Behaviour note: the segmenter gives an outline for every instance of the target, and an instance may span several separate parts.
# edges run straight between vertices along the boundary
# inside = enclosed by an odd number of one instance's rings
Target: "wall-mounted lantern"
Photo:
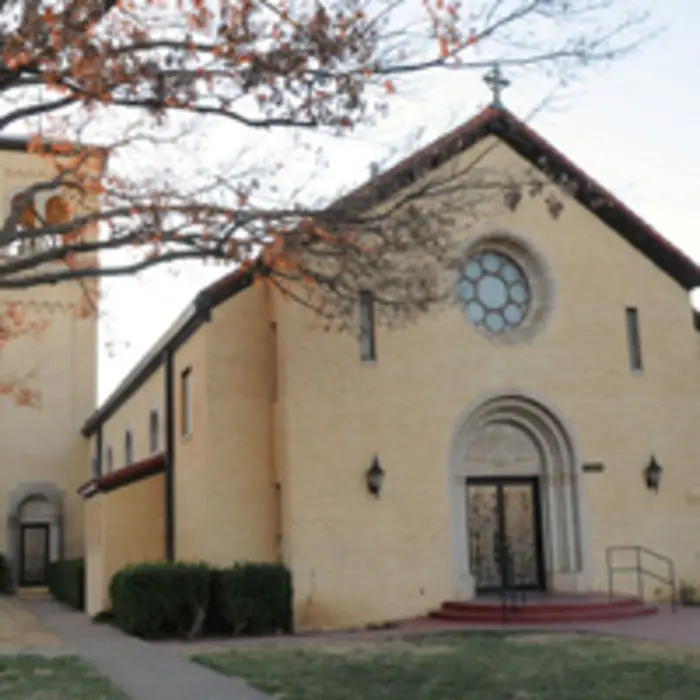
[[[663,467],[658,463],[654,455],[652,455],[649,462],[643,472],[645,482],[648,489],[653,491],[658,492],[663,471]]]
[[[378,457],[375,454],[371,465],[365,473],[367,489],[374,496],[378,498],[383,484],[385,473],[380,464]]]

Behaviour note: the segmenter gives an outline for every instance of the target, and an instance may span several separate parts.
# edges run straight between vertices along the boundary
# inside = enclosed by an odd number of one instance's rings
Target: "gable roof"
[[[237,269],[199,291],[190,304],[168,329],[140,360],[101,406],[96,409],[86,420],[81,430],[82,434],[87,437],[93,434],[101,424],[112,416],[162,364],[166,352],[172,352],[185,343],[204,322],[208,321],[212,310],[220,304],[252,285],[254,272],[247,270]]]
[[[437,168],[490,135],[499,137],[522,157],[541,171],[546,164],[548,172],[557,178],[564,177],[576,186],[573,197],[684,288],[690,290],[700,285],[700,267],[692,259],[671,243],[607,190],[591,178],[542,137],[504,108],[487,107],[467,122],[444,135],[338,200],[329,208],[372,207],[418,180],[426,171]],[[89,436],[122,405],[161,364],[164,352],[173,350],[181,345],[207,320],[212,309],[251,285],[256,271],[235,270],[200,291],[184,312],[139,362],[103,404],[91,414],[81,429],[84,436]],[[700,331],[700,312],[694,315],[696,326]]]
[[[612,194],[580,169],[552,145],[507,110],[503,108],[487,107],[467,122],[442,136],[344,197],[333,206],[358,206],[362,208],[377,204],[418,180],[426,171],[436,168],[491,135],[498,137],[532,165],[542,171],[546,168],[557,180],[562,177],[576,186],[573,198],[628,242],[685,289],[690,290],[700,285],[700,267],[687,255],[671,243]]]

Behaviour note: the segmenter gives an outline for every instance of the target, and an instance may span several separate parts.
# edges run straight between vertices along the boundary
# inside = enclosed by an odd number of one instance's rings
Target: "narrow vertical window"
[[[183,436],[190,436],[192,432],[192,372],[191,367],[184,370],[181,375],[181,432]]]
[[[634,371],[642,371],[642,362],[641,343],[639,327],[638,310],[630,307],[626,309],[626,322],[630,369]]]
[[[102,466],[102,451],[101,440],[99,436],[95,443],[95,448],[91,462],[91,470],[93,478],[98,478],[101,476]]]
[[[159,415],[157,409],[152,409],[149,415],[149,449],[151,454],[156,453],[159,449]]]
[[[113,453],[111,447],[107,447],[105,460],[106,462],[106,473],[111,473],[113,469]]]
[[[126,429],[124,437],[124,462],[125,466],[130,465],[133,461],[133,440],[132,433],[131,429]]]
[[[361,291],[359,299],[360,311],[360,331],[361,357],[362,361],[376,361],[375,317],[374,319],[374,295],[368,291]]]

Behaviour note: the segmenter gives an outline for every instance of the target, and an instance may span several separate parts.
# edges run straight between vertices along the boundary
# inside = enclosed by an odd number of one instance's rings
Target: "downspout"
[[[166,561],[171,562],[175,561],[175,521],[174,480],[175,457],[174,444],[174,401],[173,352],[171,348],[166,348],[164,356],[164,395],[165,429],[165,551]]]

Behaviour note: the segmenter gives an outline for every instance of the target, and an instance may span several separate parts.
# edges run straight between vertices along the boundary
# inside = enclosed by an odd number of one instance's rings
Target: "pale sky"
[[[664,0],[656,11],[655,24],[667,26],[666,33],[627,57],[593,74],[558,97],[529,123],[544,137],[657,229],[664,236],[700,262],[700,238],[695,207],[700,179],[700,132],[698,128],[700,45],[696,32],[700,24],[700,4],[682,0]],[[188,268],[177,275],[163,271],[151,272],[139,278],[110,281],[104,298],[105,312],[101,325],[99,391],[100,403],[178,315],[201,286],[224,273],[220,268]],[[375,137],[334,145],[332,153],[339,164],[323,177],[329,186],[339,190],[364,180],[372,160],[382,159],[399,129],[429,124],[421,142],[431,140],[447,129],[467,120],[489,101],[489,92],[478,75],[451,72],[431,74],[430,85],[398,100],[385,126]],[[536,80],[511,73],[513,84],[504,94],[504,105],[522,119],[543,99],[545,87]]]

